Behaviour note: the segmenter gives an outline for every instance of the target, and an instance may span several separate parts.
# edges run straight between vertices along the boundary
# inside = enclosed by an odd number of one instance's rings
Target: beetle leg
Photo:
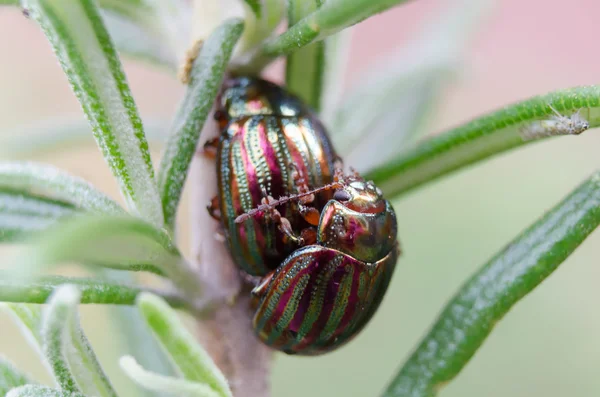
[[[292,227],[288,219],[281,216],[278,210],[273,210],[272,217],[278,225],[278,229],[282,232],[287,239],[292,241],[300,245],[304,245],[304,240],[301,236],[297,236],[294,232]]]
[[[213,138],[206,141],[201,152],[204,156],[211,159],[215,159],[217,154],[217,150],[219,142],[219,138],[217,137],[218,138]]]
[[[282,216],[280,212],[273,206],[264,210],[265,214],[278,226],[279,231],[283,233],[287,239],[292,241],[300,245],[304,244],[302,237],[295,234],[291,225],[288,219]],[[261,200],[261,204],[268,206],[277,201],[274,198],[267,194],[266,190],[263,187],[263,194],[266,196]]]
[[[302,203],[299,203],[299,212],[306,222],[313,226],[317,226],[319,223],[320,217],[320,213],[316,208],[307,206]]]
[[[218,196],[214,196],[211,200],[210,204],[208,206],[207,204],[207,209],[210,216],[214,219],[218,221],[221,221],[221,215],[220,211],[219,206]]]
[[[267,292],[267,288],[275,272],[276,271],[272,271],[269,273],[261,279],[257,285],[252,289],[251,293],[253,297],[259,299]]]
[[[298,204],[301,215],[311,224],[318,225],[318,210],[307,207],[308,204],[312,204],[315,200],[315,195],[311,193],[311,190],[306,179],[298,168],[295,164],[291,164],[292,172],[292,176],[294,183],[295,190],[302,196],[298,198]],[[316,224],[312,223],[309,219],[314,219],[315,215],[315,211],[317,218]]]
[[[301,236],[304,241],[304,245],[312,245],[317,243],[317,231],[315,228],[312,227],[308,228],[302,229]]]

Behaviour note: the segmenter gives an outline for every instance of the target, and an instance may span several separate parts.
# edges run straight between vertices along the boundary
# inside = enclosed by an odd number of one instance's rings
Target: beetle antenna
[[[261,212],[271,211],[276,207],[291,201],[294,201],[306,196],[324,191],[341,188],[345,185],[345,181],[336,181],[306,192],[288,196],[282,196],[277,199],[273,199],[250,210],[240,215],[235,219],[235,223],[241,223]]]

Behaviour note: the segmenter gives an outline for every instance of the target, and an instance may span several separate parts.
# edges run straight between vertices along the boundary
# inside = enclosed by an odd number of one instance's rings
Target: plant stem
[[[239,272],[233,262],[223,242],[216,238],[220,225],[209,216],[205,206],[217,192],[215,161],[197,152],[193,159],[188,180],[191,192],[192,246],[192,261],[204,281],[206,297],[210,300],[218,299],[224,303],[217,307],[210,317],[199,323],[199,339],[229,381],[234,395],[238,397],[270,397],[269,386],[271,351],[254,336],[252,325],[252,312],[249,305],[250,296],[248,288],[243,288]],[[217,135],[215,123],[211,122],[205,125],[200,137],[200,149],[206,140]]]

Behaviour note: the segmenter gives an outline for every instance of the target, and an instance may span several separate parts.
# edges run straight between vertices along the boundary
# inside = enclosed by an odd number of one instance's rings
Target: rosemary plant
[[[95,140],[120,189],[126,206],[121,206],[89,182],[51,166],[21,160],[26,154],[81,142],[86,126],[75,124],[57,128],[48,142],[29,133],[1,143],[0,182],[0,243],[20,243],[20,249],[5,258],[0,277],[0,301],[27,338],[52,376],[53,385],[42,385],[4,358],[0,359],[0,392],[9,396],[123,396],[162,395],[212,397],[269,395],[272,353],[253,337],[243,283],[222,243],[214,238],[218,226],[209,219],[203,204],[216,192],[214,164],[195,154],[198,146],[216,134],[211,118],[214,100],[227,73],[258,75],[274,60],[286,56],[286,86],[319,112],[347,163],[365,174],[398,203],[410,191],[510,149],[558,135],[576,135],[600,125],[600,85],[567,89],[518,102],[427,139],[418,140],[444,83],[456,66],[456,55],[489,5],[485,0],[460,0],[424,29],[407,52],[398,59],[383,56],[360,85],[341,95],[350,26],[405,2],[399,0],[0,0],[0,6],[17,7],[43,31],[86,117]],[[600,174],[594,173],[489,259],[455,294],[414,351],[382,388],[382,397],[433,396],[457,376],[489,336],[497,322],[559,267],[600,223]],[[121,64],[121,56],[133,58],[181,79],[186,91],[172,123],[141,119]],[[115,334],[128,348],[117,365],[132,381],[128,390],[116,389],[79,324],[79,304],[121,305],[111,309]],[[183,253],[177,219],[177,213],[186,213],[192,224],[192,254]],[[58,266],[74,263],[84,266],[90,274],[86,278],[56,275]],[[189,313],[202,329],[196,336],[185,326],[175,310]],[[180,206],[184,186],[190,187],[192,208]],[[160,159],[150,156],[149,140],[164,147]],[[150,284],[131,272],[151,273],[159,282]]]

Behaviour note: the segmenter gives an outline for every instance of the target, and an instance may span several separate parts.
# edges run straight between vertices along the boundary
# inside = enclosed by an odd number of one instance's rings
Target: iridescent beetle
[[[322,124],[302,102],[276,85],[263,80],[247,78],[235,78],[227,81],[219,98],[215,116],[221,129],[221,136],[205,145],[216,149],[217,159],[218,196],[213,199],[208,211],[222,223],[229,249],[236,264],[247,273],[254,276],[264,276],[279,266],[285,258],[304,243],[315,241],[315,233],[310,232],[318,225],[320,209],[331,197],[331,193],[325,191],[315,197],[308,197],[302,202],[292,202],[278,208],[277,212],[251,218],[240,224],[235,222],[236,218],[261,204],[264,198],[300,193],[332,182],[337,157]]]
[[[208,211],[215,215],[219,212],[231,254],[241,269],[252,275],[265,276],[253,292],[256,309],[253,321],[256,334],[266,344],[287,353],[313,355],[333,350],[348,341],[359,332],[374,314],[387,288],[399,254],[396,217],[390,203],[383,198],[380,190],[357,175],[344,176],[324,129],[308,108],[295,97],[273,84],[257,79],[240,78],[229,81],[220,97],[216,116],[222,131],[220,139],[209,144],[217,148],[217,168],[220,195],[212,201]]]

